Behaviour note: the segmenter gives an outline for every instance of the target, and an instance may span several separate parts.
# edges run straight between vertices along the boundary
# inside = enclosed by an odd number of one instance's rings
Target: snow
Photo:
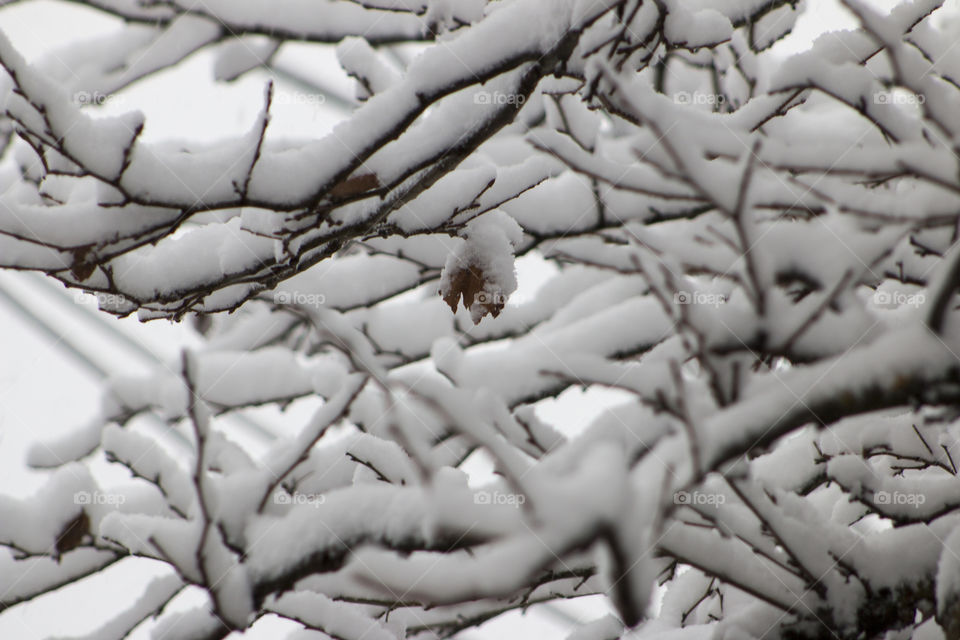
[[[0,600],[0,607],[5,608],[21,602],[28,601],[54,587],[74,581],[109,566],[117,560],[110,552],[83,550],[62,556],[58,561],[45,557],[16,560],[8,550],[0,555],[0,566],[4,567],[0,575],[0,592],[4,593]]]
[[[773,45],[793,29],[804,5],[799,2],[795,5],[785,5],[778,7],[764,15],[757,21],[752,33],[754,47],[760,50],[765,49]]]
[[[778,568],[761,565],[759,559],[745,546],[728,544],[720,551],[720,537],[716,534],[703,531],[695,527],[683,525],[675,525],[665,532],[660,544],[665,549],[680,556],[686,561],[708,569],[713,573],[732,576],[742,575],[747,571],[751,577],[749,582],[757,587],[759,595],[770,601],[792,608],[798,601],[803,605],[816,608],[816,595],[809,592],[797,578]]]
[[[956,527],[957,521],[954,517],[936,519],[929,525],[914,525],[885,530],[870,537],[851,551],[850,558],[870,583],[883,587],[894,587],[898,583],[917,582],[934,575],[948,533]]]
[[[284,594],[271,605],[270,609],[285,616],[294,618],[322,630],[328,635],[346,640],[395,640],[398,636],[388,630],[381,624],[353,611],[349,606],[335,602],[321,594],[309,593]]]
[[[44,487],[31,498],[0,497],[0,589],[10,589],[0,608],[83,579],[124,554],[173,569],[86,637],[121,637],[190,584],[191,610],[162,612],[152,634],[208,634],[224,620],[250,635],[287,633],[387,639],[433,630],[440,636],[549,601],[590,595],[610,605],[585,612],[571,638],[742,638],[789,634],[793,618],[828,609],[833,632],[852,638],[871,609],[904,598],[904,618],[879,632],[907,636],[934,576],[940,617],[953,607],[958,587],[955,310],[957,188],[954,26],[913,25],[935,2],[904,3],[887,17],[851,1],[862,28],[824,35],[807,52],[783,59],[771,51],[805,8],[755,0],[646,3],[586,0],[408,0],[167,3],[154,8],[115,0],[93,5],[116,15],[113,45],[69,42],[31,65],[2,38],[0,98],[18,135],[0,172],[0,264],[37,270],[103,295],[101,308],[145,320],[230,309],[195,321],[187,384],[176,355],[106,379],[100,410],[28,451]],[[269,71],[284,84],[340,96],[355,82],[359,106],[343,119],[301,121],[245,103],[221,114],[240,131],[178,140],[137,136],[141,114],[113,115],[149,76],[200,58],[206,79],[261,86]],[[255,441],[232,427],[269,421]],[[325,76],[335,57],[343,71],[331,86]],[[116,103],[77,105],[100,91]],[[72,330],[59,337],[82,354]]]
[[[193,229],[155,247],[145,247],[115,259],[120,286],[133,297],[151,298],[162,292],[195,285],[208,280],[216,273],[242,271],[251,264],[260,265],[273,256],[273,245],[271,240],[243,232],[240,218],[235,218],[223,224],[212,224]]]
[[[375,543],[400,545],[409,544],[430,546],[433,541],[430,530],[440,524],[451,527],[453,531],[470,531],[471,535],[490,535],[503,527],[503,519],[516,511],[508,506],[497,507],[504,515],[500,518],[491,518],[490,506],[461,509],[444,514],[443,519],[432,526],[425,518],[428,514],[440,515],[429,502],[443,497],[426,494],[423,489],[365,484],[328,492],[322,502],[292,509],[284,517],[264,516],[253,521],[248,527],[246,534],[250,544],[247,564],[255,579],[262,580],[280,575],[305,557],[315,554],[321,557],[327,554],[336,562],[337,555],[346,552],[346,544]],[[457,493],[463,495],[469,489],[448,487],[446,491],[454,492],[444,503],[465,505],[466,501],[453,499]]]
[[[567,640],[608,640],[619,637],[623,632],[623,624],[612,615],[609,614],[603,617],[586,624],[567,636]]]
[[[583,101],[572,95],[561,95],[552,100],[545,100],[545,106],[548,120],[553,127],[570,135],[580,147],[589,150],[594,150],[601,123],[601,119],[596,113],[589,110]]]
[[[352,567],[362,580],[381,585],[389,593],[406,593],[413,598],[428,598],[441,604],[469,600],[515,589],[523,580],[554,559],[577,540],[600,519],[612,517],[622,508],[618,495],[609,495],[609,491],[597,491],[601,487],[609,487],[621,471],[622,454],[614,447],[598,445],[584,455],[578,468],[566,477],[552,476],[531,484],[536,492],[531,498],[538,517],[536,529],[522,528],[494,548],[476,550],[472,557],[450,556],[434,559],[412,557],[408,562],[377,552],[364,553]],[[480,509],[518,510],[510,500],[491,500],[480,502]],[[414,582],[409,579],[413,572],[418,576]],[[566,504],[555,499],[562,495]]]
[[[664,328],[659,319],[659,307],[654,301],[632,298],[605,308],[592,309],[588,317],[551,330],[546,327],[534,331],[528,336],[514,342],[509,350],[467,353],[461,371],[462,384],[469,385],[483,384],[496,391],[512,404],[528,397],[534,396],[556,384],[556,376],[544,375],[540,372],[553,372],[569,375],[572,355],[581,353],[610,354],[622,349],[630,351],[659,341],[664,335]],[[648,322],[641,324],[629,321],[636,317],[649,317]],[[575,306],[575,300],[567,303]]]
[[[123,640],[133,628],[153,613],[155,609],[161,607],[183,587],[181,580],[173,573],[156,579],[149,584],[133,606],[119,612],[105,625],[88,634],[69,636],[73,639]]]
[[[57,469],[39,492],[27,500],[20,500],[6,496],[0,496],[0,539],[17,549],[32,553],[54,555],[56,542],[67,526],[85,510],[83,498],[98,491],[88,469],[79,463],[70,463]],[[44,508],[40,510],[33,508],[35,504],[43,504]]]
[[[194,500],[194,490],[185,469],[178,464],[167,452],[156,447],[156,443],[144,435],[113,425],[109,425],[103,430],[102,441],[103,449],[110,455],[135,469],[139,475],[155,481],[163,489],[163,497],[169,505],[178,509],[182,513],[190,513]]]
[[[414,15],[399,14],[395,15],[366,10],[361,5],[337,0],[325,0],[318,8],[317,3],[306,0],[281,0],[269,8],[252,3],[234,3],[227,0],[206,0],[200,14],[213,17],[216,22],[228,24],[234,32],[247,29],[260,30],[267,32],[285,32],[304,38],[337,41],[345,33],[363,33],[370,39],[389,35],[416,38],[423,30],[422,21]],[[170,3],[173,8],[184,10],[192,8],[189,2],[176,0]]]
[[[283,473],[294,466],[298,461],[302,452],[319,439],[324,431],[335,424],[335,419],[346,412],[350,402],[366,383],[365,379],[356,373],[343,380],[343,385],[333,397],[318,410],[308,425],[301,431],[293,442],[279,444],[277,449],[267,459],[268,469],[273,477],[281,478]]]
[[[64,80],[79,96],[88,95],[95,99],[103,96],[104,102],[116,99],[115,93],[138,79],[169,67],[216,40],[220,34],[219,25],[199,17],[186,14],[174,18],[167,29],[156,29],[138,26],[126,38],[124,50],[104,50],[104,42],[116,42],[113,38],[102,38],[94,42],[86,41],[56,51],[45,60],[46,64],[74,59],[79,55],[81,61],[88,61],[86,65],[71,65]],[[116,65],[118,55],[124,59],[124,64]]]
[[[277,295],[287,291],[293,296],[317,296],[314,300],[334,309],[346,310],[360,305],[371,297],[386,298],[404,290],[419,279],[419,272],[414,264],[389,256],[358,253],[332,261],[327,261],[284,282],[275,291]],[[364,289],[355,286],[355,282],[364,282]]]
[[[667,4],[667,14],[664,26],[664,31],[667,39],[674,45],[688,47],[692,49],[705,46],[711,46],[730,39],[732,32],[732,26],[728,18],[718,11],[713,9],[704,9],[696,12],[686,9],[681,2],[672,1]]]
[[[185,634],[190,634],[199,637],[216,632],[222,628],[222,622],[215,617],[207,608],[203,607],[180,612],[168,613],[151,631],[151,640],[158,640],[171,637],[181,637]]]
[[[398,303],[371,310],[363,315],[365,331],[381,350],[417,357],[430,351],[434,339],[439,336],[449,335],[453,334],[453,319],[448,308],[433,294],[428,298],[402,304]]]
[[[288,350],[277,348],[264,348],[253,353],[242,351],[233,352],[221,350],[205,355],[198,361],[198,390],[206,401],[225,406],[238,406],[244,404],[258,404],[278,398],[303,396],[314,388],[309,373],[297,362],[295,356]]]
[[[347,37],[342,40],[336,49],[339,62],[350,75],[356,77],[358,81],[357,90],[357,98],[366,99],[371,95],[385,90],[389,88],[400,80],[400,73],[379,56],[366,39],[358,37]]]
[[[0,201],[0,231],[34,241],[40,241],[62,246],[78,246],[94,243],[108,231],[120,236],[134,236],[143,231],[144,224],[162,224],[172,222],[176,215],[167,210],[137,205],[106,209],[101,208],[94,199],[75,199],[69,204],[56,207],[28,204],[5,198]],[[70,195],[78,195],[76,190]]]
[[[492,165],[481,167],[453,172],[440,179],[434,187],[391,215],[390,220],[405,232],[411,233],[420,230],[432,229],[446,221],[450,216],[450,212],[468,211],[476,197],[508,171],[500,172]]]
[[[98,417],[89,421],[84,425],[69,432],[58,439],[34,444],[28,452],[27,463],[34,467],[56,467],[67,461],[79,460],[93,452],[101,441],[102,419]]]
[[[366,475],[370,482],[383,482],[381,475],[386,477],[388,482],[402,485],[415,483],[415,473],[409,462],[402,464],[409,459],[396,442],[387,441],[367,434],[361,434],[346,447],[346,455],[366,462],[376,469],[376,473],[371,469],[365,466],[357,466],[357,472],[368,472],[373,475]],[[354,483],[358,482],[358,477],[354,477]]]
[[[212,594],[217,605],[217,614],[227,623],[233,626],[242,628],[252,623],[255,613],[251,585],[246,567],[237,561],[235,554],[224,546],[215,535],[208,535],[202,552],[206,575],[215,576]]]
[[[278,49],[278,44],[274,41],[262,38],[241,38],[224,44],[220,49],[217,59],[214,65],[214,76],[217,80],[226,81],[234,80],[248,71],[266,63],[269,59]]]
[[[463,291],[463,302],[475,325],[494,306],[493,316],[500,315],[496,305],[502,306],[517,287],[513,250],[522,241],[522,230],[510,216],[498,210],[472,220],[462,232],[466,239],[447,259],[439,285],[440,295],[446,300],[452,296],[451,307],[455,309],[459,301],[461,291]],[[471,292],[469,301],[463,286],[456,280],[458,275],[467,270],[473,270],[480,275],[482,288],[475,298]]]
[[[938,564],[936,578],[936,596],[937,612],[939,616],[945,616],[954,605],[960,588],[960,529],[954,529],[944,541],[942,550]]]
[[[567,173],[523,194],[520,198],[504,205],[502,209],[516,219],[521,226],[529,232],[545,234],[555,232],[566,234],[589,226],[596,221],[595,201],[587,183],[574,175]]]
[[[20,118],[41,130],[47,131],[49,135],[60,139],[60,148],[72,157],[77,159],[92,172],[107,179],[117,179],[121,173],[124,149],[130,146],[135,138],[135,133],[144,123],[142,114],[135,112],[121,117],[94,120],[80,110],[63,89],[55,85],[31,68],[10,43],[6,35],[0,32],[0,60],[6,69],[15,76],[24,95],[10,94],[6,97],[6,108],[14,118]],[[43,108],[42,116],[38,113],[37,108]]]

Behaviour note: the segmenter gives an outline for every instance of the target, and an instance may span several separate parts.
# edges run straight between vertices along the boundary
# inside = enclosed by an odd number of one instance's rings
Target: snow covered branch
[[[74,48],[84,72],[67,82],[50,62],[30,63],[0,35],[1,131],[11,135],[0,171],[0,266],[44,273],[69,287],[97,293],[100,308],[113,314],[195,321],[199,343],[178,362],[156,362],[149,374],[108,379],[99,411],[64,437],[36,445],[27,462],[51,476],[35,499],[0,497],[1,613],[127,561],[165,569],[103,629],[117,637],[146,626],[183,637],[223,638],[269,620],[338,638],[448,637],[504,614],[574,598],[603,598],[610,613],[570,637],[616,637],[632,627],[638,637],[686,627],[691,637],[864,638],[960,629],[960,491],[956,460],[960,421],[960,173],[956,12],[930,0],[903,3],[888,13],[848,0],[857,28],[823,34],[808,50],[782,59],[776,45],[789,35],[804,4],[775,0],[687,3],[668,0],[388,0],[82,2],[124,22],[112,48]],[[330,51],[356,89],[330,133],[284,140],[274,132],[286,76],[275,74],[246,133],[208,144],[157,142],[139,111],[101,118],[76,92],[119,92],[212,48],[219,81],[281,69],[290,44]],[[574,425],[553,423],[546,406],[576,399],[579,387],[614,399]],[[258,427],[251,408],[311,409],[282,430]],[[128,479],[115,487],[100,481],[101,455]]]

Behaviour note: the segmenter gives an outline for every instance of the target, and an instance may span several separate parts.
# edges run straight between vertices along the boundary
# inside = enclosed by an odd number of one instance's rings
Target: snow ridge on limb
[[[567,55],[585,25],[599,18],[603,11],[589,12],[580,25],[570,22],[570,5],[542,28],[544,32],[532,41],[527,30],[519,28],[538,12],[539,4],[515,3],[492,13],[441,46],[430,48],[406,70],[405,78],[370,99],[326,138],[282,147],[264,141],[266,127],[254,127],[250,136],[199,148],[173,150],[138,140],[143,124],[131,115],[118,122],[116,136],[94,123],[73,128],[74,121],[84,124],[86,116],[27,68],[8,46],[0,54],[16,85],[13,116],[42,161],[63,160],[70,175],[87,176],[101,183],[121,203],[168,211],[168,220],[159,224],[140,215],[130,216],[133,228],[122,238],[102,233],[79,246],[34,233],[28,242],[75,253],[75,264],[62,280],[71,285],[112,292],[127,303],[111,308],[120,315],[143,308],[142,317],[181,316],[187,310],[232,308],[267,287],[329,256],[350,239],[366,235],[392,211],[424,191],[512,119],[537,82]],[[206,275],[165,288],[160,282],[143,289],[112,275],[179,262],[187,243],[163,240],[198,212],[227,210],[239,206],[253,206],[296,214],[284,227],[271,235],[275,245],[284,247],[272,257],[253,245],[264,244],[240,229],[224,237],[203,239],[222,245],[218,253],[236,257]],[[455,93],[471,86],[478,97],[486,94],[478,84],[508,78],[501,91],[515,99],[509,101],[472,99],[476,115],[468,126],[450,127],[447,115],[442,129],[411,127],[434,103],[442,108]],[[421,157],[404,159],[414,164],[389,177],[361,170],[382,149],[388,153],[396,145],[419,149]],[[350,216],[348,204],[377,195],[382,203],[365,216]],[[90,157],[83,135],[117,140]],[[493,53],[484,46],[493,34],[505,45]],[[343,184],[369,175],[362,189],[345,189]],[[252,256],[242,256],[236,241],[254,250]],[[236,163],[239,154],[252,154],[252,163]],[[214,306],[196,306],[199,292]],[[339,2],[345,9],[363,11],[355,3]],[[16,265],[23,268],[47,268],[36,263]],[[333,215],[341,207],[348,216]]]

